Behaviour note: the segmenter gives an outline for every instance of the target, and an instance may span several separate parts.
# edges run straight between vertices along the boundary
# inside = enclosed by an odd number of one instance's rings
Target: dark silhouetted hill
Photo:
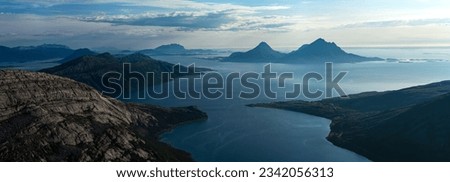
[[[250,50],[246,52],[237,52],[233,53],[228,57],[223,60],[224,61],[237,62],[279,62],[277,61],[286,55],[282,53],[274,50],[265,42],[261,42],[260,44],[251,50]]]
[[[315,102],[295,101],[251,105],[254,106],[278,108],[301,112],[332,119],[331,130],[327,139],[337,146],[349,149],[376,161],[450,161],[450,131],[450,87],[450,80],[436,83],[393,91],[381,92],[370,92],[352,95],[348,98],[333,98]]]
[[[119,73],[123,75],[124,63],[130,63],[131,72],[137,72],[145,76],[149,73],[151,73],[146,81],[149,87],[155,84],[159,84],[167,80],[163,80],[162,73],[170,73],[174,79],[181,76],[185,76],[185,74],[181,74],[173,73],[175,69],[179,69],[183,72],[187,72],[188,67],[181,66],[177,66],[173,64],[156,60],[148,56],[139,53],[128,55],[121,57],[116,57],[108,53],[103,53],[103,54],[84,56],[78,58],[55,67],[42,70],[40,71],[44,72],[69,78],[89,85],[100,91],[111,91],[102,84],[102,78],[105,80],[113,80],[123,86],[125,86],[124,90],[129,90],[129,84],[133,88],[144,89],[144,86],[127,82],[130,80],[125,80],[125,84],[123,85],[123,77],[117,78],[109,74],[104,77],[105,73],[114,72]],[[197,68],[197,72],[207,71],[210,69]],[[116,97],[119,95],[114,95],[112,96]]]
[[[90,50],[86,48],[82,48],[84,49],[78,49],[73,52],[73,53],[61,60],[58,62],[64,63],[78,58],[83,56],[87,56],[96,55],[97,53]]]

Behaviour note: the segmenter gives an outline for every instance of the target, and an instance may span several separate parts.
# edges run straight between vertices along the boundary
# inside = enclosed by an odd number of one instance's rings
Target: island
[[[222,59],[222,61],[227,62],[262,62],[273,63],[296,64],[322,64],[326,62],[343,63],[351,63],[367,61],[380,61],[384,59],[376,57],[367,57],[361,56],[354,54],[348,53],[338,46],[333,42],[328,42],[321,38],[320,38],[311,43],[303,45],[299,48],[289,53],[282,53],[278,51],[274,50],[265,42],[261,42],[258,46],[253,49],[246,52],[237,52],[233,53],[229,56]]]

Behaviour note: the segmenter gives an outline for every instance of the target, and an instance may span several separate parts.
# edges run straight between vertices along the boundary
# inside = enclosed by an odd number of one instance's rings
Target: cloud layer
[[[111,46],[127,49],[136,49],[154,47],[160,44],[176,42],[189,46],[202,48],[221,47],[250,47],[262,40],[268,41],[275,46],[286,47],[293,47],[320,37],[328,38],[345,46],[374,45],[393,45],[408,44],[437,45],[450,44],[449,32],[450,16],[450,1],[433,1],[413,0],[365,2],[353,0],[319,1],[298,0],[225,2],[221,0],[212,2],[205,0],[154,0],[150,1],[132,0],[45,0],[41,1],[23,0],[0,2],[0,45],[15,45],[47,43],[62,43],[77,47],[96,47]]]

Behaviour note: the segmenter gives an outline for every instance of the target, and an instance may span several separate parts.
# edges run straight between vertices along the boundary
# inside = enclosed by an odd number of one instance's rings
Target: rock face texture
[[[177,124],[186,121],[198,120],[206,118],[206,114],[193,107],[179,108],[163,108],[154,106],[134,104],[126,104],[111,98],[102,96],[92,88],[86,85],[67,78],[45,74],[15,70],[0,70],[0,161],[186,161],[190,160],[189,154],[172,148],[157,141],[157,134],[172,127]]]

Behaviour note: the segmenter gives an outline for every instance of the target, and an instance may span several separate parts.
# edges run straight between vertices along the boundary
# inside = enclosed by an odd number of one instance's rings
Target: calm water
[[[162,135],[161,140],[183,150],[190,152],[195,160],[200,161],[368,161],[366,158],[347,150],[334,146],[325,139],[329,131],[329,120],[305,114],[275,109],[257,108],[251,108],[244,105],[251,103],[268,102],[284,100],[282,96],[277,99],[271,99],[261,96],[252,100],[236,99],[228,100],[221,98],[215,100],[201,99],[192,99],[180,100],[172,97],[164,100],[135,100],[133,101],[170,106],[176,106],[197,105],[202,110],[208,113],[209,119],[205,121],[186,124],[178,127],[173,130]],[[423,61],[409,64],[394,62],[372,62],[352,64],[334,64],[334,72],[343,71],[349,72],[340,85],[347,93],[356,93],[364,91],[380,91],[396,89],[450,79],[450,62]],[[242,73],[250,71],[262,72],[264,64],[246,63],[224,63],[184,57],[156,57],[159,59],[174,63],[188,65],[195,62],[197,66],[202,66],[212,68],[224,75],[232,71]],[[324,65],[295,65],[273,64],[271,69],[276,72],[295,72],[296,79],[289,81],[286,89],[290,89],[293,83],[301,83],[301,77],[306,73],[311,71],[324,73]],[[312,89],[320,89],[324,87],[324,81],[312,82]],[[236,83],[233,92],[237,93],[242,90]],[[282,93],[284,89],[273,90]],[[198,91],[200,84],[196,84]],[[301,96],[297,99],[305,99]]]

